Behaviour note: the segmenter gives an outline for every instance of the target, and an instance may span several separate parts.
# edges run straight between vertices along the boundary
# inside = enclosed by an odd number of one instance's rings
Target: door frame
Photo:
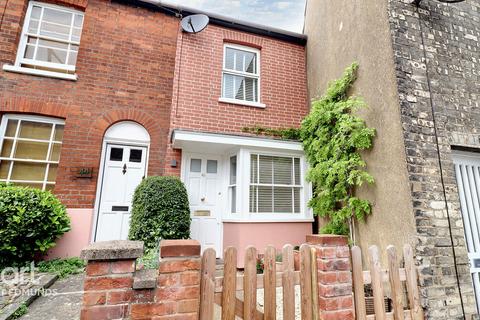
[[[180,178],[187,189],[186,179],[188,174],[187,170],[188,166],[188,160],[194,157],[199,157],[204,158],[209,156],[214,157],[220,161],[221,170],[219,170],[219,179],[220,187],[222,191],[222,195],[227,195],[226,191],[228,191],[226,186],[227,178],[226,174],[228,169],[225,163],[225,158],[224,156],[212,153],[187,152],[183,150],[182,151]],[[218,202],[218,216],[217,218],[219,222],[219,237],[220,241],[219,246],[219,252],[216,253],[216,256],[222,258],[224,246],[223,242],[223,216],[226,209],[226,205],[227,197],[223,196]],[[188,188],[187,193],[188,195]]]
[[[106,161],[107,145],[111,144],[118,145],[130,146],[139,147],[146,147],[145,173],[145,177],[149,176],[148,175],[149,153],[150,147],[150,143],[144,142],[136,142],[129,140],[116,139],[104,137],[102,144],[102,148],[97,180],[96,192],[94,208],[94,213],[92,217],[92,224],[90,238],[90,243],[95,242],[96,235],[98,222],[99,218],[99,214],[102,191]]]

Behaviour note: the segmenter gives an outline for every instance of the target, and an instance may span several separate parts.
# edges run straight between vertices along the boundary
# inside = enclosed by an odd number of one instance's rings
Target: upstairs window
[[[59,6],[36,2],[31,1],[28,8],[17,55],[16,67],[39,70],[50,72],[73,74],[75,70],[83,23],[83,13],[75,10]]]
[[[259,64],[259,50],[242,46],[230,44],[226,44],[224,48],[224,54],[223,73],[222,98],[226,100],[255,103],[259,102],[260,91],[259,84],[260,79]]]

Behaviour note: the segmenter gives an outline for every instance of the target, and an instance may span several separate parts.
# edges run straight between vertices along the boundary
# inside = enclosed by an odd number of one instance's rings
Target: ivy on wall
[[[361,98],[347,95],[349,90],[356,79],[358,64],[354,62],[345,72],[341,78],[331,83],[323,96],[312,102],[311,111],[303,121],[300,129],[270,129],[258,127],[244,128],[245,132],[275,136],[290,139],[298,139],[302,141],[306,157],[310,167],[306,177],[313,184],[313,196],[309,203],[315,214],[328,219],[327,224],[322,228],[321,233],[342,234],[349,234],[349,220],[355,218],[362,221],[371,213],[371,204],[368,200],[359,198],[354,195],[354,188],[367,183],[372,184],[375,179],[365,170],[366,164],[358,151],[371,149],[376,130],[367,127],[365,121],[354,113],[367,106]]]

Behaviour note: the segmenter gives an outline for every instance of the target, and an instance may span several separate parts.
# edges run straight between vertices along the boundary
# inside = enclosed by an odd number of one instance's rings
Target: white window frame
[[[305,180],[305,174],[308,167],[303,153],[294,152],[290,152],[283,150],[272,150],[257,148],[253,149],[247,148],[240,148],[237,153],[237,189],[236,199],[237,213],[232,213],[229,209],[223,220],[225,222],[309,222],[313,221],[313,211],[307,205],[308,199],[312,198],[312,191],[311,184]],[[262,213],[250,212],[250,194],[249,189],[251,184],[251,180],[250,172],[251,168],[250,159],[251,154],[256,154],[270,156],[300,158],[300,179],[301,183],[300,198],[300,212],[294,213]],[[231,155],[229,155],[226,161],[229,161]],[[294,185],[289,185],[289,187],[294,187]],[[228,181],[225,182],[228,186]]]
[[[252,214],[301,214],[301,206],[303,187],[304,189],[303,172],[301,164],[299,162],[300,176],[300,184],[275,184],[274,182],[270,183],[252,182],[250,179],[249,188],[249,198],[250,196],[250,187],[272,187],[272,188],[279,187],[292,188],[292,199],[293,201],[291,205],[292,212],[258,212],[258,188],[257,189],[257,200],[256,211],[250,211],[250,197],[249,200],[249,213]],[[257,156],[257,170],[256,174],[258,179],[260,172],[260,157],[264,156],[284,158],[288,159],[292,159],[291,177],[294,181],[295,179],[294,171],[295,167],[295,159],[301,161],[300,156],[296,156],[276,155],[266,154],[262,152],[251,152],[249,156]],[[295,206],[295,198],[293,190],[296,188],[300,189],[299,194],[300,195],[299,204],[300,212],[294,212]],[[274,206],[275,198],[272,192],[272,209]],[[272,167],[272,181],[275,174]],[[250,170],[249,174],[251,179],[251,160],[250,163]]]
[[[77,41],[69,40],[65,40],[39,35],[34,35],[27,33],[33,6],[39,6],[45,8],[49,8],[83,16],[82,26],[81,28],[83,32],[84,13],[80,11],[62,6],[33,1],[30,1],[27,10],[25,17],[17,52],[15,63],[13,66],[7,64],[3,66],[3,70],[7,71],[37,75],[70,80],[77,80],[77,75],[75,74],[76,66],[42,61],[24,58],[25,53],[29,36],[33,36],[40,39],[50,40],[67,44],[80,46],[80,39]],[[59,72],[33,68],[36,67],[35,66],[60,70]],[[70,33],[72,32],[74,19],[72,19],[72,24],[70,27]],[[32,65],[33,67],[23,67],[24,64]],[[68,51],[67,53],[67,62],[68,60]]]
[[[56,182],[48,182],[48,173],[50,164],[54,164],[58,165],[60,161],[60,158],[56,161],[47,160],[50,154],[53,144],[59,144],[63,146],[63,141],[54,141],[55,125],[65,125],[64,120],[54,118],[39,116],[20,115],[10,114],[6,114],[2,116],[0,124],[0,155],[2,149],[8,120],[18,120],[15,136],[13,139],[9,139],[14,141],[11,153],[9,157],[0,157],[1,161],[36,163],[46,164],[46,170],[43,181],[25,180],[14,180],[10,179],[13,166],[11,165],[6,179],[0,179],[0,182],[13,183],[31,183],[42,184],[42,190],[45,190],[47,185],[55,185]],[[46,140],[39,140],[28,138],[19,138],[18,136],[21,125],[21,121],[28,121],[51,124],[53,125],[48,147],[46,159],[44,160],[22,159],[16,158],[12,156],[15,150],[18,141],[32,141],[30,142],[40,141],[46,144]]]
[[[265,104],[261,103],[261,87],[260,50],[251,47],[235,44],[229,43],[225,43],[223,50],[222,75],[221,82],[221,94],[219,100],[220,102],[250,106],[256,107],[265,108]],[[257,91],[258,101],[250,101],[224,97],[224,75],[227,74],[257,79]],[[256,74],[229,69],[225,68],[226,60],[226,52],[228,48],[254,53],[256,56]]]

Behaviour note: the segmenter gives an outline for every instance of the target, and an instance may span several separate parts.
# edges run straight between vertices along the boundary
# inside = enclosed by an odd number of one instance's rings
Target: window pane
[[[300,188],[294,188],[294,213],[300,213]]]
[[[32,7],[31,18],[34,19],[38,19],[36,20],[40,19],[41,12],[42,8],[38,6],[34,6]]]
[[[201,172],[201,159],[191,159],[190,168],[190,172]]]
[[[293,203],[292,198],[292,188],[288,187],[274,187],[273,191],[274,205],[274,211],[272,212],[279,213],[292,213],[292,207]]]
[[[245,78],[241,77],[235,76],[234,83],[234,91],[235,99],[240,100],[245,100],[245,94],[244,90],[245,82]]]
[[[231,211],[232,213],[236,213],[237,212],[236,207],[236,187],[231,187]]]
[[[272,173],[273,165],[273,157],[260,155],[259,158],[259,183],[268,184],[272,184],[273,182],[272,177],[273,179],[273,171]]]
[[[217,174],[217,160],[207,160],[207,173]]]
[[[123,159],[123,148],[111,148],[110,155],[110,161],[122,161]]]
[[[257,79],[251,78],[245,78],[245,100],[250,101],[257,102],[258,100],[257,87]]]
[[[233,93],[234,91],[234,75],[224,74],[223,79],[223,97],[233,99],[234,97]]]
[[[28,33],[37,34],[38,30],[39,21],[37,20],[30,20],[28,28]]]
[[[294,158],[294,166],[295,184],[297,185],[301,185],[301,176],[300,163],[300,159],[298,158]]]
[[[81,41],[80,40],[81,34],[81,29],[73,28],[72,33],[72,39],[70,40],[77,42]]]
[[[76,27],[80,27],[81,29],[83,22],[83,16],[81,15],[76,14],[74,18],[74,26]]]
[[[292,158],[280,157],[274,157],[273,160],[274,180],[274,184],[288,184],[288,185],[292,184]]]
[[[18,141],[17,142],[16,149],[14,153],[14,158],[21,159],[43,160],[47,159],[48,148],[49,144],[45,142]]]
[[[58,123],[55,127],[54,140],[57,141],[62,141],[63,139],[64,129],[64,125],[58,125]]]
[[[43,188],[43,184],[41,183],[25,183],[15,182],[17,183],[13,183],[16,185],[26,187],[41,189]]]
[[[56,49],[42,47],[38,47],[37,50],[36,59],[42,61],[54,63],[65,64],[66,62],[67,51]]]
[[[256,194],[257,187],[255,186],[250,186],[249,195],[249,209],[251,213],[257,212],[257,192]]]
[[[49,160],[52,161],[59,161],[60,156],[61,144],[52,144]]]
[[[271,213],[273,212],[272,203],[272,187],[267,187],[259,186],[258,188],[257,186],[258,198],[257,197],[258,205],[258,212],[261,213]]]
[[[13,140],[8,139],[4,139],[3,144],[1,150],[0,156],[3,157],[9,157],[11,156],[11,152],[13,145]]]
[[[24,56],[24,58],[31,59],[35,58],[34,57],[35,47],[31,45],[27,45],[26,48]]]
[[[10,179],[15,180],[23,180],[40,181],[44,181],[45,174],[46,164],[32,163],[18,162],[14,162],[13,167],[12,174]]]
[[[142,159],[142,149],[131,149],[130,152],[129,161],[131,162],[140,163]]]
[[[71,25],[72,14],[67,12],[61,11],[54,9],[48,8],[44,8],[43,20],[46,21],[64,25],[69,26]]]
[[[15,136],[18,123],[18,120],[8,120],[7,124],[6,133],[5,131],[5,136],[9,137],[13,137]]]
[[[52,124],[48,123],[38,122],[26,121],[22,121],[20,131],[19,137],[24,138],[28,138],[42,140],[50,140],[51,132],[52,128]]]
[[[234,62],[235,64],[235,50],[231,48],[226,48],[225,57],[225,68],[230,69],[235,69]]]
[[[250,175],[250,179],[251,183],[258,183],[258,155],[252,154],[251,154],[251,164]]]
[[[235,185],[236,184],[237,174],[237,158],[236,156],[232,156],[231,158],[230,156],[230,180],[229,184],[231,185]]]
[[[51,37],[64,40],[68,40],[69,38],[70,31],[70,27],[53,24],[46,22],[42,22],[40,30],[40,34],[42,35]]]
[[[75,52],[70,52],[70,53],[67,64],[72,66],[76,65],[77,57],[77,53]]]
[[[55,41],[40,39],[38,41],[38,45],[52,48],[56,48],[66,50],[68,49],[68,44]]]
[[[49,191],[53,191],[55,186],[54,184],[46,184],[45,190]]]
[[[11,161],[0,160],[0,179],[2,179],[6,180],[8,176],[9,169],[10,167]]]
[[[248,52],[245,52],[245,67],[244,71],[247,72],[252,73],[256,73],[256,54]]]
[[[58,165],[54,164],[50,164],[49,166],[49,170],[47,180],[50,182],[55,182],[55,181],[57,174]]]

